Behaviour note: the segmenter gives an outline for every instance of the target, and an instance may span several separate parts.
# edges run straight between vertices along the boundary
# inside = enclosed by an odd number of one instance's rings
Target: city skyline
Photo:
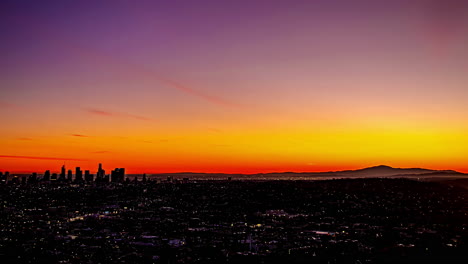
[[[43,173],[33,172],[27,176],[23,174],[19,179],[18,173],[7,171],[0,171],[0,183],[5,184],[9,184],[13,183],[17,184],[21,182],[23,184],[36,184],[40,182],[55,182],[63,184],[64,183],[94,183],[92,182],[101,183],[122,183],[129,180],[129,179],[125,177],[125,168],[116,168],[112,170],[107,175],[105,169],[103,169],[102,163],[99,163],[95,175],[91,170],[87,170],[80,167],[74,167],[74,173],[72,169],[65,169],[67,168],[65,164],[61,165],[60,173],[54,170],[47,169]],[[142,178],[146,179],[146,175],[144,173]],[[134,180],[136,181],[137,177],[135,176]]]
[[[368,0],[348,1],[236,1],[232,3],[205,0],[193,2],[171,1],[103,1],[98,3],[94,1],[1,1],[0,32],[4,39],[0,44],[0,170],[20,173],[40,172],[66,164],[70,167],[92,168],[101,161],[109,168],[126,167],[128,174],[186,172],[226,173],[312,172],[357,169],[383,164],[395,167],[417,167],[468,172],[468,108],[466,104],[468,97],[468,3],[461,1],[372,1]]]
[[[31,177],[48,181],[52,180],[52,174],[55,181],[71,182],[77,179],[81,182],[92,182],[97,179],[103,180],[105,178],[104,182],[115,182],[114,177],[118,175],[119,183],[127,179],[126,175],[137,179],[139,175],[145,178],[148,176],[166,176],[171,177],[176,176],[188,179],[193,176],[197,179],[210,179],[210,177],[221,179],[231,176],[241,176],[240,180],[262,180],[264,176],[272,176],[268,179],[285,180],[316,180],[316,177],[325,177],[321,179],[346,178],[369,178],[382,177],[405,178],[435,178],[439,177],[446,178],[463,178],[468,174],[453,170],[437,170],[429,168],[403,168],[393,167],[386,165],[379,165],[351,170],[327,171],[301,172],[288,172],[254,173],[208,173],[186,172],[182,171],[173,173],[155,172],[135,173],[125,174],[126,168],[116,168],[107,173],[101,162],[93,169],[78,167],[73,167],[67,170],[67,166],[63,164],[60,170],[46,169],[43,173],[39,172],[30,172],[0,171],[0,177],[5,176],[5,181],[11,180],[11,177],[19,176],[29,180]]]

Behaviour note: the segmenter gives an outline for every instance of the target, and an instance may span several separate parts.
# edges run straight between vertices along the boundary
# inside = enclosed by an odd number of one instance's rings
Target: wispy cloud
[[[101,151],[94,151],[90,153],[97,154],[103,154],[110,153],[110,151],[103,150]]]
[[[135,64],[118,57],[106,54],[88,47],[78,46],[74,43],[67,43],[66,46],[75,51],[80,53],[94,62],[98,61],[103,64],[114,67],[117,66],[124,69],[129,73],[151,79],[163,84],[168,87],[182,92],[189,95],[200,98],[213,104],[231,107],[238,107],[240,105],[220,97],[200,91],[178,81],[167,77],[155,71],[140,64]]]
[[[86,135],[80,134],[73,134],[70,136],[77,137],[82,137],[84,138],[91,137]]]
[[[146,69],[141,69],[142,71],[148,75],[153,77],[154,79],[171,87],[178,90],[190,95],[201,98],[211,103],[224,106],[233,107],[237,107],[241,104],[237,104],[216,96],[207,94],[196,90],[192,88],[173,80],[167,78],[159,77],[152,72]]]
[[[137,115],[125,114],[121,114],[121,115],[136,119],[146,121],[150,121],[153,119],[146,117]]]
[[[111,116],[116,115],[110,112],[105,111],[96,109],[87,109],[88,112],[92,114],[106,116]]]
[[[115,112],[99,109],[91,108],[87,108],[89,109],[84,109],[90,114],[108,117],[113,117],[128,118],[140,120],[145,121],[152,121],[153,119],[144,116],[129,114],[127,113]]]
[[[0,155],[0,158],[6,158],[21,159],[25,159],[44,160],[51,160],[70,161],[87,161],[84,159],[69,158],[61,157],[47,157],[29,156],[24,156],[6,155]]]

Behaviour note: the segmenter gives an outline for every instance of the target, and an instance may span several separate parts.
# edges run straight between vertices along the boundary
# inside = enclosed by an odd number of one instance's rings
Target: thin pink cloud
[[[110,112],[105,111],[96,109],[88,109],[87,111],[90,113],[98,115],[107,116],[113,116],[114,114]]]
[[[94,151],[90,153],[97,154],[103,154],[110,153],[110,151],[106,151],[105,150],[101,151]]]
[[[85,138],[90,137],[90,136],[79,134],[72,134],[71,136],[77,137],[81,137]]]
[[[17,140],[26,141],[30,141],[34,139],[26,137],[20,137],[22,138],[17,138]]]
[[[114,67],[117,66],[125,69],[130,74],[144,76],[147,78],[152,79],[165,85],[170,88],[175,89],[192,96],[197,97],[214,104],[230,107],[238,107],[242,105],[234,103],[226,99],[197,90],[187,85],[173,79],[164,76],[145,66],[129,62],[115,56],[107,55],[87,47],[82,46],[78,46],[74,43],[62,42],[70,49],[80,53],[84,58],[88,58],[94,62],[98,61],[103,64]]]
[[[146,74],[153,77],[156,80],[178,90],[196,97],[198,97],[210,102],[210,103],[231,107],[237,107],[241,105],[229,101],[222,98],[204,93],[196,90],[192,88],[178,82],[174,80],[162,77],[159,77],[156,75],[151,71],[145,69],[144,72]]]
[[[115,117],[128,118],[145,121],[152,121],[153,119],[144,116],[129,114],[127,113],[113,112],[105,110],[91,108],[89,109],[84,109],[89,113],[95,115],[110,117]]]

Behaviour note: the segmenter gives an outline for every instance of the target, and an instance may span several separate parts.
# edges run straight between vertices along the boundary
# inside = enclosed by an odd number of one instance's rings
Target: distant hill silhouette
[[[301,179],[325,177],[330,178],[357,178],[380,177],[391,177],[398,178],[402,177],[417,178],[468,178],[468,174],[461,173],[453,170],[435,170],[420,168],[395,168],[384,165],[370,167],[356,170],[335,171],[325,172],[281,172],[269,173],[247,174],[236,174],[214,173],[197,173],[187,172],[175,173],[153,174],[155,176],[172,176],[175,178],[187,177],[192,178],[223,178],[228,177],[244,179],[281,179],[285,178],[294,179],[294,178]]]
[[[384,165],[376,166],[357,170],[353,170],[333,172],[336,174],[347,176],[351,175],[354,176],[373,176],[380,177],[400,175],[403,176],[425,175],[429,176],[431,175],[433,176],[437,174],[441,174],[445,175],[450,174],[463,174],[452,170],[435,170],[419,168],[395,168],[388,166]]]

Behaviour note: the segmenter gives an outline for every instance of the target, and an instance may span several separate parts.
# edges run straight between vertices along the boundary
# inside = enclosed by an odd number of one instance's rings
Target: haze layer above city
[[[353,170],[384,164],[400,168],[425,168],[468,173],[468,106],[468,3],[464,1],[336,1],[201,1],[0,1],[0,36],[0,171],[27,173],[58,169],[65,163],[68,169],[77,167],[95,172],[98,162],[109,168],[125,168],[128,174],[189,172],[223,173],[315,172]]]

